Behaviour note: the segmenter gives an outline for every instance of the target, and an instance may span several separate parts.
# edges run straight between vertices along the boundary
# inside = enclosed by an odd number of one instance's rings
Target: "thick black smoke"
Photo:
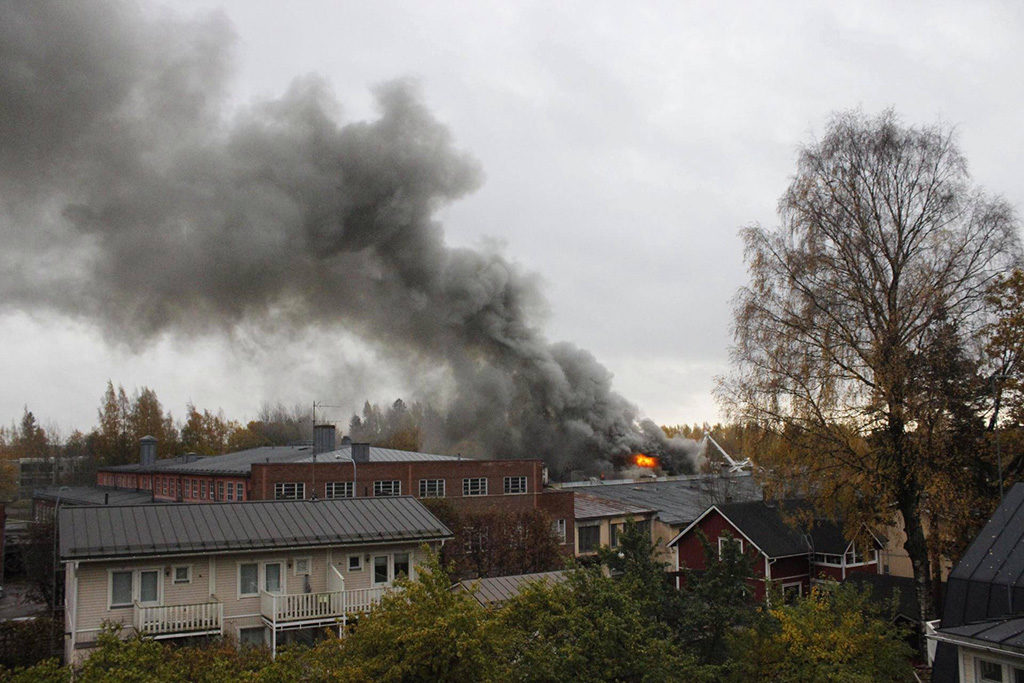
[[[0,9],[0,188],[4,242],[0,296],[5,307],[42,307],[99,322],[110,338],[141,346],[161,334],[229,333],[242,323],[274,321],[276,328],[314,325],[359,333],[411,378],[443,367],[445,380],[430,398],[445,409],[444,433],[432,436],[435,445],[470,444],[478,455],[543,457],[557,471],[594,468],[613,455],[644,449],[677,458],[677,469],[687,468],[692,441],[670,442],[611,387],[611,374],[587,352],[567,343],[550,344],[533,323],[542,300],[532,280],[497,253],[448,248],[434,214],[439,207],[472,191],[482,182],[479,164],[454,147],[447,129],[431,116],[408,83],[394,82],[378,88],[379,119],[340,125],[335,100],[320,79],[297,79],[283,96],[229,116],[224,86],[230,71],[231,29],[220,15],[189,22],[115,1],[4,2]]]

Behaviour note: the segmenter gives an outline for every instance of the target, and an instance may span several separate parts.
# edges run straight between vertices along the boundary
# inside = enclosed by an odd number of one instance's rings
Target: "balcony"
[[[223,635],[223,604],[218,601],[203,602],[205,603],[162,606],[144,606],[135,601],[134,605],[133,624],[137,632],[158,639],[206,635]]]
[[[383,595],[390,588],[380,587],[365,589],[330,591],[317,593],[277,594],[261,591],[260,598],[262,617],[273,629],[296,628],[344,623],[345,615],[367,611],[380,602]]]

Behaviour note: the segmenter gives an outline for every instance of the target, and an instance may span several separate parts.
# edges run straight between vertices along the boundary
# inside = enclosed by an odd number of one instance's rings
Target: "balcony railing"
[[[192,635],[223,634],[223,604],[217,601],[203,603],[161,606],[144,606],[135,601],[134,608],[134,626],[137,632],[157,638],[182,637]]]
[[[388,588],[376,588],[293,594],[276,594],[261,590],[261,615],[272,624],[302,622],[322,622],[341,618],[348,614],[367,611],[379,602]]]

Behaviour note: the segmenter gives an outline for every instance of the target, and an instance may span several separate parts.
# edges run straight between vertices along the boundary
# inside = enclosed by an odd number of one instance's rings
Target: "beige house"
[[[654,510],[613,500],[604,499],[576,491],[574,497],[574,510],[576,533],[576,544],[575,551],[577,557],[595,555],[601,546],[613,548],[618,547],[619,537],[624,530],[627,523],[631,521],[641,526],[650,535]]]
[[[138,632],[159,639],[228,636],[244,644],[266,644],[275,652],[282,643],[311,640],[329,628],[341,630],[349,616],[370,609],[391,586],[397,576],[415,574],[415,563],[424,543],[435,547],[451,537],[451,532],[412,497],[246,502],[185,505],[163,504],[73,507],[60,509],[60,550],[65,569],[65,661],[80,662],[94,645],[105,622],[122,623],[126,633]]]

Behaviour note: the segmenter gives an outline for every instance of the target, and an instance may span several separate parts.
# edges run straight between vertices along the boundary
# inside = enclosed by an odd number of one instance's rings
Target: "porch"
[[[136,632],[158,639],[208,635],[223,635],[223,603],[213,600],[203,603],[160,606],[145,606],[134,602],[133,624]]]
[[[381,598],[389,588],[385,587],[362,589],[328,591],[314,593],[280,594],[261,591],[260,597],[261,615],[267,625],[276,630],[321,626],[344,625],[346,615],[367,611],[380,602]]]

